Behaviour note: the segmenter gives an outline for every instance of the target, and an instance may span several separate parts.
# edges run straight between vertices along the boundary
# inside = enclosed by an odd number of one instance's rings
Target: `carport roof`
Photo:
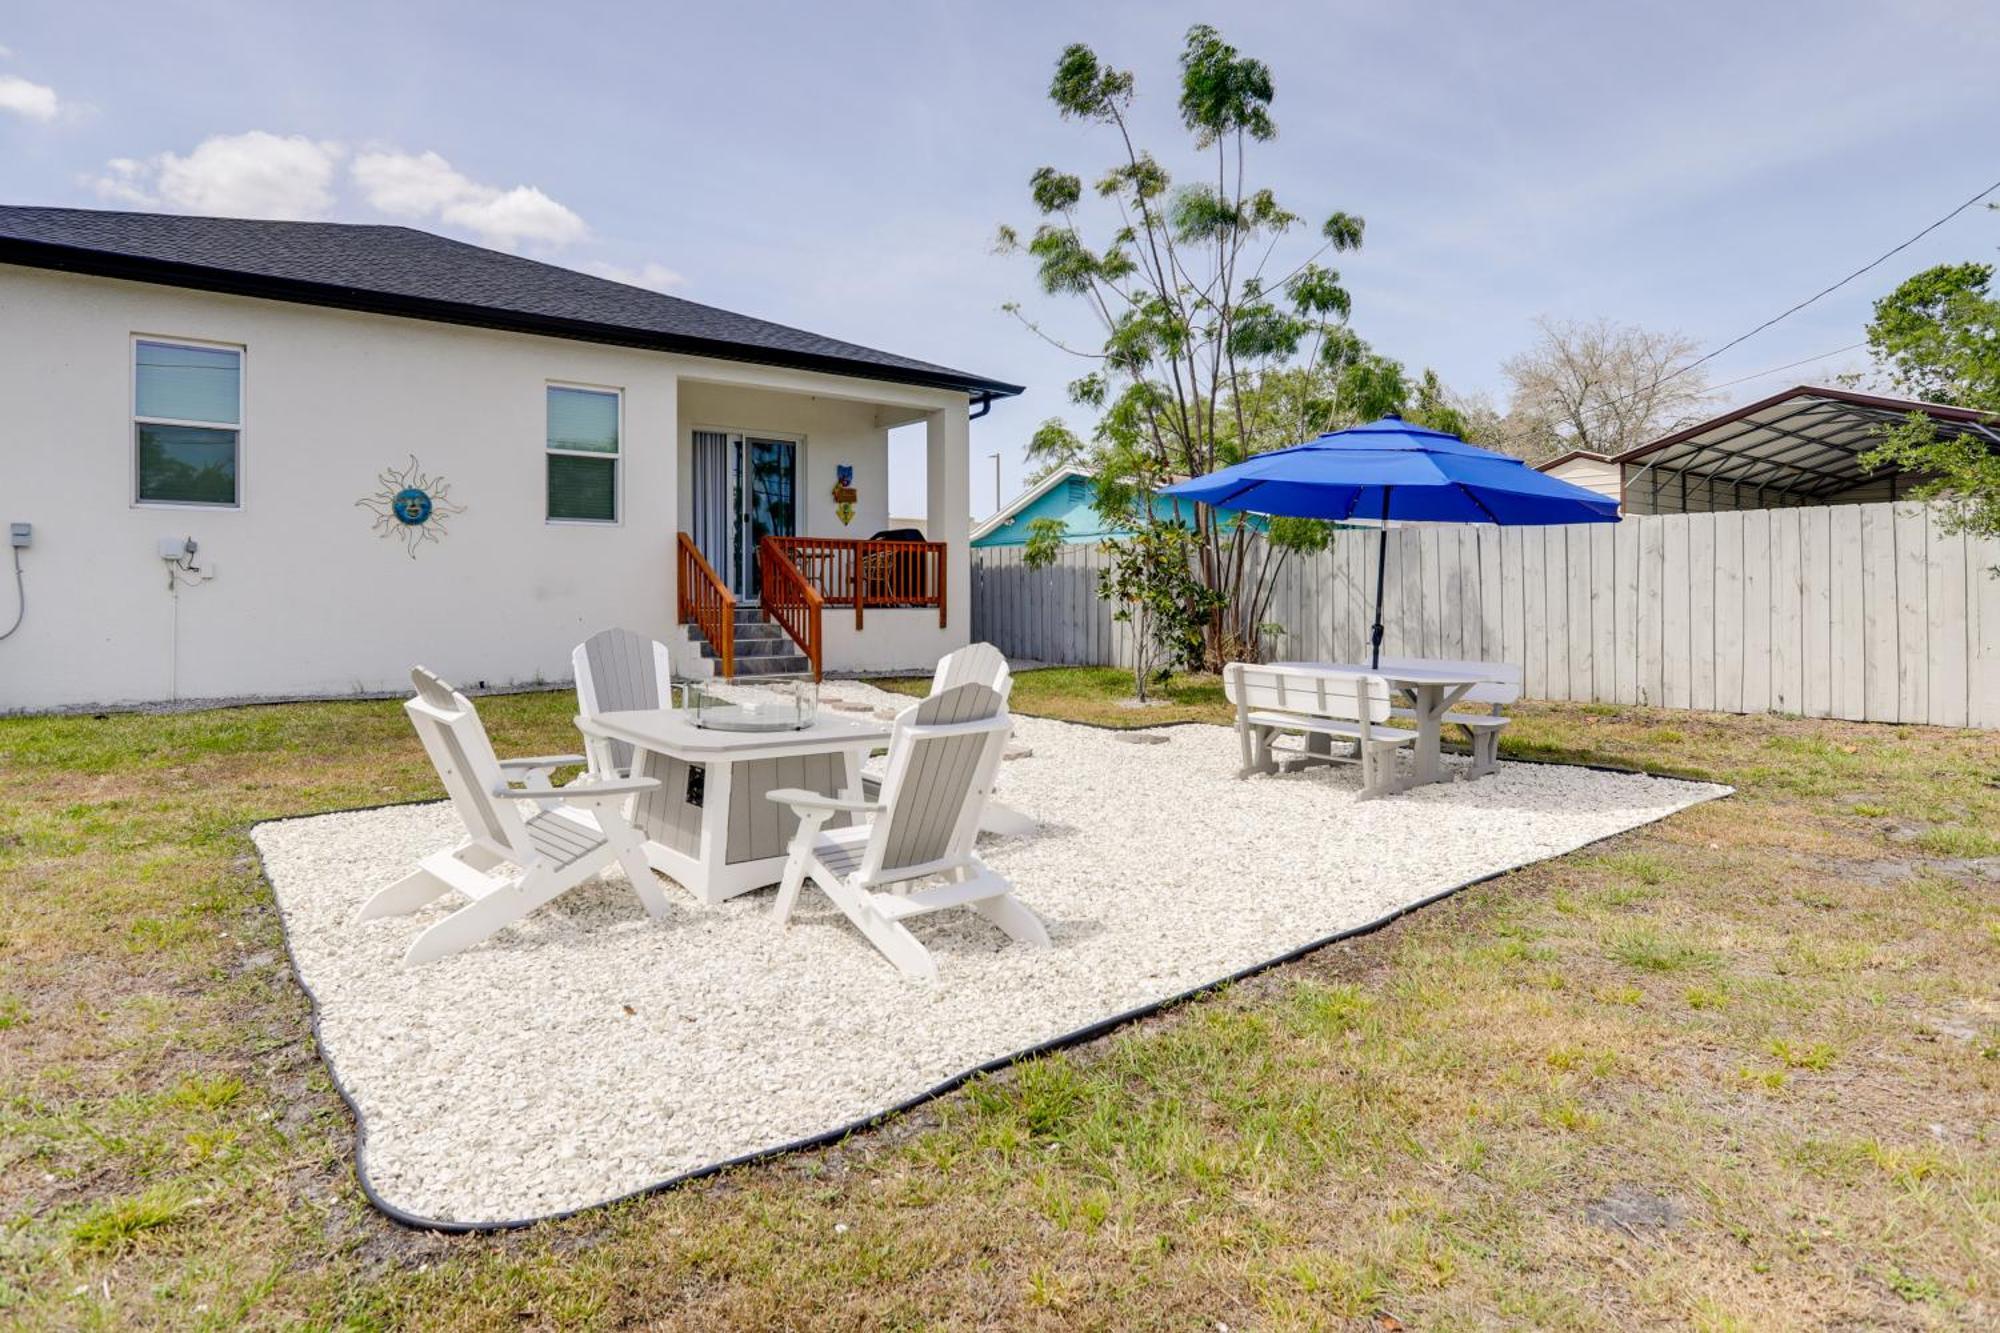
[[[1877,444],[1885,427],[1901,422],[1914,412],[1930,416],[1945,434],[1973,433],[2000,447],[2000,424],[1978,411],[1823,386],[1800,385],[1619,454],[1619,463],[1651,470],[1681,472],[1719,484],[1774,489],[1804,499],[1823,499],[1868,481],[1871,475],[1860,466],[1859,457]]]

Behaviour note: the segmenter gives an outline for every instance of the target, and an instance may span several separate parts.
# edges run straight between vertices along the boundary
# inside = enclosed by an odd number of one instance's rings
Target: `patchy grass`
[[[1714,966],[1720,959],[1714,951],[1702,948],[1683,939],[1647,927],[1620,932],[1612,941],[1611,956],[1627,966],[1651,972],[1671,972]],[[1619,906],[1630,899],[1618,899]],[[1608,894],[1605,901],[1613,901]]]
[[[0,1325],[16,1326],[667,1327],[1393,1327],[1694,1325],[1715,1328],[1992,1326],[1999,1278],[2000,918],[1980,836],[2000,826],[2000,739],[1943,730],[1524,704],[1505,742],[1514,755],[1640,766],[1736,783],[1740,796],[1489,883],[1401,922],[1070,1052],[1017,1067],[849,1142],[517,1235],[444,1239],[396,1229],[367,1208],[352,1180],[352,1125],[319,1064],[246,831],[252,820],[436,795],[436,781],[395,704],[341,703],[156,716],[0,719]],[[1124,673],[1053,670],[1018,677],[1018,709],[1115,725],[1227,718],[1213,680],[1174,681],[1158,710],[1123,710]],[[574,748],[565,696],[526,694],[480,704],[503,754]]]
[[[1949,824],[1925,829],[1917,835],[1915,841],[1920,848],[1935,856],[1959,858],[1983,858],[2000,856],[2000,834],[1989,828],[1976,828],[1963,825]]]
[[[168,1185],[152,1187],[134,1197],[109,1201],[92,1207],[75,1220],[69,1229],[69,1238],[80,1251],[114,1254],[124,1250],[148,1233],[172,1226],[190,1212],[194,1204],[180,1188]]]
[[[1133,673],[1114,667],[1056,667],[1025,671],[1015,676],[1009,707],[1015,712],[1120,728],[1141,727],[1193,721],[1233,724],[1234,712],[1224,696],[1221,677],[1208,675],[1176,675],[1149,692],[1153,700],[1145,707],[1133,706]],[[919,696],[929,692],[929,677],[871,681],[883,688]]]

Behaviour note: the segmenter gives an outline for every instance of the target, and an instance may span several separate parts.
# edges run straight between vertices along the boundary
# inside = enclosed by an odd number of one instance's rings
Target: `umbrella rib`
[[[1462,483],[1457,483],[1460,490],[1497,526],[1505,526],[1497,516],[1481,501],[1477,495]]]

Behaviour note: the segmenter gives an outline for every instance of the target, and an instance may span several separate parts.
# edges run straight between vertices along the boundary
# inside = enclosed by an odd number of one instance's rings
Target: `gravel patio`
[[[1237,739],[1228,729],[1200,724],[1129,734],[1017,716],[1016,740],[1033,753],[1003,765],[1000,796],[1042,821],[1036,835],[983,843],[982,852],[1050,926],[1051,950],[1017,947],[971,913],[948,913],[915,927],[940,964],[936,986],[905,982],[811,889],[788,933],[768,924],[769,890],[704,910],[679,893],[671,922],[653,925],[615,872],[464,954],[409,971],[396,964],[409,939],[440,910],[357,926],[354,912],[373,889],[460,835],[451,807],[440,803],[356,811],[262,824],[254,833],[301,978],[315,998],[323,1052],[361,1120],[360,1171],[379,1201],[410,1220],[485,1226],[554,1215],[631,1194],[704,1168],[824,1135],[920,1097],[975,1069],[1381,920],[1473,881],[1566,852],[1728,793],[1725,786],[1553,765],[1506,763],[1495,776],[1360,804],[1351,767],[1237,782]],[[890,708],[909,702],[858,683],[828,684],[824,697]]]

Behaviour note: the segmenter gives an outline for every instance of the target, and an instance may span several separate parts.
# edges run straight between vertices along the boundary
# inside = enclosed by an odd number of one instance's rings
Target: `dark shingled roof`
[[[0,262],[267,298],[693,354],[962,391],[980,397],[1013,396],[1020,387],[400,226],[276,221],[0,205]]]

